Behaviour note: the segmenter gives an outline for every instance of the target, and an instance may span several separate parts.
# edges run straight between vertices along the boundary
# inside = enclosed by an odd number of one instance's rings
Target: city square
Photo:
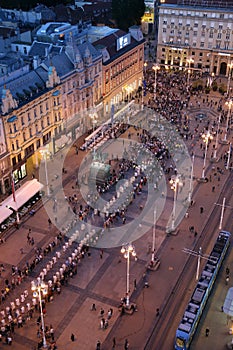
[[[116,28],[106,28],[107,36],[91,27],[87,42],[76,42],[76,25],[43,23],[37,31],[37,39],[28,51],[33,59],[34,68],[2,84],[1,113],[1,130],[2,154],[0,165],[2,170],[0,216],[0,285],[1,289],[0,316],[0,348],[25,349],[99,350],[122,349],[148,350],[189,349],[232,349],[232,327],[231,310],[226,310],[226,297],[232,282],[233,261],[231,236],[233,199],[232,194],[232,62],[229,56],[210,49],[202,51],[202,45],[187,49],[187,33],[184,39],[184,48],[176,48],[182,43],[170,41],[171,48],[164,44],[165,26],[173,28],[170,11],[175,17],[185,4],[156,3],[155,12],[160,11],[155,20],[155,32],[142,34],[140,27],[131,26],[128,34]],[[185,330],[193,321],[195,311],[186,311],[197,285],[205,285],[201,278],[205,264],[216,264],[217,258],[210,255],[222,229],[230,237],[217,268],[218,274],[211,284],[212,291],[202,310],[190,339],[191,343],[178,348],[177,332],[181,326]],[[43,46],[42,42],[51,30],[54,40],[58,40],[55,33],[62,32],[66,38],[65,49],[46,57],[42,63],[36,54]],[[215,12],[227,20],[225,8],[220,6]],[[199,13],[213,13],[211,8],[202,6]],[[57,43],[44,49],[56,52]],[[30,96],[24,85],[30,83]],[[208,279],[213,275],[207,270]],[[144,30],[148,29],[142,22]],[[122,78],[118,77],[120,69]]]

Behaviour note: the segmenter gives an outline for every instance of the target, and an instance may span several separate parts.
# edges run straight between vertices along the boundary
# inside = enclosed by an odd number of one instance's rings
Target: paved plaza
[[[151,258],[152,228],[144,235],[137,239],[134,243],[137,254],[137,260],[131,259],[130,266],[130,300],[137,304],[137,311],[132,315],[121,315],[118,309],[121,298],[125,296],[126,286],[126,261],[120,252],[121,246],[101,250],[94,247],[90,247],[90,255],[86,254],[77,266],[77,275],[69,278],[68,283],[61,287],[61,294],[55,293],[53,301],[46,304],[45,323],[48,327],[52,325],[55,331],[55,338],[58,350],[95,350],[98,340],[101,344],[101,350],[112,350],[113,338],[117,339],[115,349],[124,349],[125,338],[129,340],[129,349],[142,350],[155,324],[160,318],[155,314],[158,307],[161,314],[167,299],[182,269],[187,258],[182,252],[182,248],[196,249],[198,239],[215,204],[222,201],[221,190],[228,177],[233,174],[226,170],[215,177],[216,165],[208,162],[207,171],[207,177],[211,176],[211,182],[203,184],[195,182],[193,195],[194,205],[187,209],[187,214],[181,222],[175,235],[167,235],[166,231],[168,219],[172,211],[173,199],[173,192],[168,190],[166,203],[156,223],[156,237],[155,241],[156,253],[162,262],[158,271],[150,271],[145,275],[147,265]],[[43,249],[55,238],[58,232],[56,226],[48,224],[48,214],[42,206],[34,216],[29,218],[21,224],[19,229],[12,232],[4,244],[0,245],[0,262],[5,268],[0,277],[0,285],[3,286],[5,279],[11,279],[11,266],[23,266],[34,257],[35,249],[39,247]],[[193,350],[210,349],[220,350],[224,348],[226,342],[231,336],[227,334],[224,323],[227,317],[219,311],[227,289],[220,276],[219,284],[212,298],[219,298],[214,311],[210,308],[210,315],[202,321],[203,328],[199,330],[192,346]],[[13,337],[12,349],[19,350],[31,350],[37,348],[37,319],[40,313],[34,312],[32,319],[28,320],[22,328],[16,328]],[[75,179],[73,175],[87,152],[81,152],[77,155],[73,146],[68,155],[64,158],[64,165],[67,173],[62,176],[65,183],[64,192],[68,195],[75,191]],[[6,304],[16,298],[23,290],[28,289],[30,294],[30,282],[38,277],[39,272],[60,248],[61,252],[64,242],[54,248],[22,283],[7,296]],[[190,151],[195,150],[194,177],[200,177],[203,161],[203,151],[199,145],[199,140],[192,146],[192,140],[188,140],[187,144]],[[65,208],[65,198],[59,193],[58,202],[58,212],[49,212],[52,218],[56,216],[60,225],[70,215]],[[216,118],[218,114],[214,107],[211,111],[204,105],[198,107],[193,98],[193,106],[189,108],[188,112],[194,126],[195,114],[200,111],[208,112],[210,118]],[[63,161],[60,155],[54,159],[49,176],[49,181],[55,191],[58,181],[52,169],[56,169],[56,163]],[[107,312],[111,308],[114,312],[108,322],[108,327],[103,330],[100,326],[101,318],[100,313],[101,307],[104,311],[104,317],[107,318]],[[141,213],[136,201],[130,205],[129,215],[133,218]],[[29,246],[27,242],[27,236],[29,228],[35,241],[34,247]],[[211,330],[210,338],[205,339],[203,331],[208,324]],[[137,140],[137,131],[130,127],[132,140]],[[232,230],[232,223],[227,223],[224,218],[223,226]],[[69,249],[69,254],[79,244],[75,241]],[[221,145],[218,152],[225,153],[227,146]],[[189,226],[195,226],[196,237],[189,230]],[[224,170],[224,161],[220,160],[217,166]],[[3,339],[0,344],[0,348],[7,348]],[[204,212],[200,218],[200,206],[204,207]],[[226,263],[231,266],[231,253]],[[145,280],[149,282],[149,288],[144,288]],[[152,227],[152,223],[145,220],[144,224]],[[71,341],[70,337],[73,332],[76,341]],[[171,332],[175,333],[175,325],[171,325]],[[141,226],[136,226],[135,230],[140,233]],[[172,343],[168,343],[167,350],[172,349]],[[91,309],[93,302],[96,306],[96,311]],[[128,130],[122,137],[128,137]],[[232,198],[228,206],[233,206]],[[212,235],[217,236],[218,229]],[[108,149],[109,154],[115,150]],[[78,141],[81,146],[83,139]],[[221,324],[220,328],[216,320]]]

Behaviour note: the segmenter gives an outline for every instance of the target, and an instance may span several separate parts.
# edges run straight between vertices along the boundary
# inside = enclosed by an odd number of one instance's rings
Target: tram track
[[[182,316],[184,309],[187,304],[196,283],[194,279],[196,268],[196,260],[190,254],[186,260],[173,288],[161,308],[161,313],[159,318],[156,319],[143,350],[168,350],[174,348],[175,333]],[[219,224],[219,209],[215,204],[204,227],[193,249],[196,250],[201,246],[204,251],[208,251],[210,246],[215,240],[219,231],[217,228]],[[232,198],[232,192],[226,189],[231,188],[233,175],[230,173],[216,202],[220,202],[225,193],[226,201],[228,204]],[[225,215],[228,223],[231,216],[230,211],[226,211]],[[230,222],[225,229],[230,230],[232,226],[231,226]],[[212,236],[207,234],[211,232],[215,233]]]

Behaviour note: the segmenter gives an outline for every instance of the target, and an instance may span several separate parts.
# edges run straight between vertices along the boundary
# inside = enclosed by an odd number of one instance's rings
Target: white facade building
[[[192,67],[203,72],[213,73],[217,75],[222,75],[227,76],[231,74],[233,57],[233,8],[227,8],[166,4],[159,5],[159,19],[158,34],[157,57],[158,63],[169,66],[173,68]]]

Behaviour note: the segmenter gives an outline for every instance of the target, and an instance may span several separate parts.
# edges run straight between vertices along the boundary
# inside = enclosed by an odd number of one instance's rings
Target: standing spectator
[[[129,343],[127,339],[125,341],[124,348],[125,350],[129,349]]]

